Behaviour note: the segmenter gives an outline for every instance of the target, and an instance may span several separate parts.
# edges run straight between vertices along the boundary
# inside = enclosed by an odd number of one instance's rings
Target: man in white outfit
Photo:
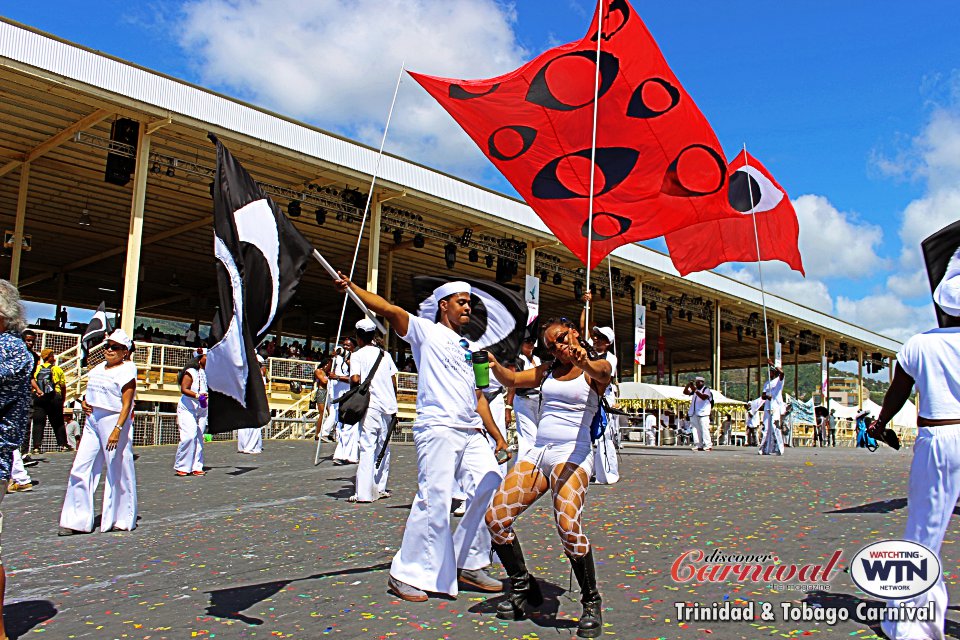
[[[712,439],[710,429],[710,415],[713,405],[713,393],[705,383],[705,379],[699,376],[685,386],[683,393],[691,398],[689,412],[693,438],[693,450],[703,452],[712,450]]]
[[[521,458],[535,444],[540,405],[540,389],[516,389],[513,398],[513,411],[516,422],[517,444],[517,459]],[[518,370],[532,369],[540,365],[540,358],[534,355],[535,337],[526,337],[521,346],[521,351],[518,361]]]
[[[780,428],[780,420],[783,412],[784,402],[783,398],[784,374],[783,370],[776,367],[773,363],[768,361],[770,368],[770,378],[764,386],[761,396],[764,402],[764,414],[765,428],[762,442],[759,451],[760,455],[782,455],[784,448],[783,437]]]
[[[350,361],[351,384],[355,386],[369,381],[369,406],[359,426],[359,462],[355,481],[356,491],[348,500],[352,502],[368,503],[389,495],[387,488],[390,464],[390,452],[386,441],[395,416],[398,410],[396,391],[396,375],[398,371],[392,357],[372,343],[376,336],[376,325],[369,318],[363,318],[355,324],[358,349],[353,352]],[[380,465],[375,464],[382,451],[383,455]]]
[[[239,429],[237,434],[238,452],[245,454],[258,454],[262,453],[263,447],[262,426],[258,426]],[[263,357],[257,354],[257,359],[262,377],[266,387],[266,379],[267,367],[266,362]]]
[[[608,424],[601,438],[595,443],[594,454],[594,470],[595,480],[592,484],[615,484],[619,479],[619,474],[617,450],[619,439],[619,415],[608,415]],[[612,369],[611,383],[607,387],[604,396],[609,407],[614,407],[617,401],[616,381],[618,369],[618,360],[616,355],[609,350],[615,339],[615,335],[612,327],[600,327],[594,326],[592,333],[592,343],[597,352],[610,362]]]
[[[756,398],[748,403],[747,408],[747,421],[746,425],[747,433],[747,446],[759,446],[758,431],[762,425],[762,417],[761,413],[763,408],[764,402],[763,398]]]
[[[435,323],[415,316],[375,294],[365,291],[341,274],[336,286],[341,293],[350,288],[373,312],[385,317],[399,336],[409,343],[418,369],[417,416],[413,430],[418,464],[418,490],[405,526],[402,543],[392,562],[388,584],[390,591],[402,599],[413,602],[426,601],[428,592],[458,595],[458,581],[486,592],[502,592],[502,583],[487,574],[485,568],[490,564],[491,538],[484,521],[485,513],[501,480],[495,455],[486,438],[484,430],[495,439],[497,453],[503,451],[508,458],[507,444],[495,424],[486,399],[476,387],[473,367],[467,359],[470,343],[460,336],[460,329],[469,322],[471,310],[470,284],[455,281],[438,287],[433,293],[439,309],[439,321]],[[466,512],[455,532],[451,531],[450,510],[453,490],[458,480],[467,495]]]
[[[338,404],[331,404],[333,400],[338,399],[350,389],[350,361],[356,345],[355,338],[349,336],[343,338],[340,348],[331,363],[330,371],[328,375],[332,387],[328,393],[328,405],[331,409],[326,421],[331,421],[338,426],[337,433],[337,444],[333,456],[333,462],[338,465],[355,464],[359,462],[359,424],[343,424],[339,422]]]
[[[208,410],[207,404],[208,392],[205,371],[206,358],[206,349],[198,349],[199,360],[196,367],[188,367],[183,373],[180,385],[181,395],[177,408],[177,418],[180,435],[180,439],[175,458],[175,475],[180,476],[192,475],[197,476],[207,475],[203,468],[203,439],[207,424]]]

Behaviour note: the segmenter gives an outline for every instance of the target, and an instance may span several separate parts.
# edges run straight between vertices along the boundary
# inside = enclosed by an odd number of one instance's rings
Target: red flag
[[[758,240],[762,260],[781,260],[797,271],[804,273],[801,257],[798,246],[799,225],[795,210],[786,192],[757,160],[744,151],[729,164],[729,206],[741,214],[737,217],[702,223],[669,233],[665,237],[671,259],[681,275],[713,268],[726,262],[757,262],[757,245]],[[754,230],[754,224],[751,207],[756,211],[756,237]]]
[[[673,74],[649,32],[627,0],[603,0],[594,203],[592,268],[619,245],[660,236],[688,225],[734,215],[726,204],[726,163],[718,141],[709,124]],[[597,17],[587,35],[580,41],[551,49],[512,73],[485,80],[465,81],[410,74],[448,111],[554,233],[582,261],[586,264],[595,78],[597,67]]]

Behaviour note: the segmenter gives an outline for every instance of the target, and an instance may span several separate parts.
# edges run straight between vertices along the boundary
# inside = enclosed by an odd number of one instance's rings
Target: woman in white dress
[[[205,366],[207,357],[205,349],[197,349],[199,357],[196,366],[190,365],[185,370],[180,381],[181,395],[177,408],[177,421],[179,429],[180,441],[176,452],[174,469],[176,476],[184,477],[189,475],[200,476],[207,475],[203,468],[204,464],[203,447],[208,415],[208,391],[205,372]]]
[[[105,361],[94,368],[88,375],[87,386],[83,408],[87,417],[83,434],[72,466],[60,519],[59,536],[93,532],[94,525],[94,497],[103,469],[105,482],[102,507],[101,531],[122,530],[131,531],[137,527],[137,503],[136,480],[132,447],[133,413],[137,374],[136,365],[129,360],[134,343],[122,329],[117,329],[108,336],[104,351]]]

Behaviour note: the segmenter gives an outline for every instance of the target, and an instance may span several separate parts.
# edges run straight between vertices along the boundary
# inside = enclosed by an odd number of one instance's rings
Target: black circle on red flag
[[[557,56],[546,63],[538,72],[531,82],[526,98],[527,101],[548,109],[562,111],[573,111],[592,104],[594,95],[594,83],[597,55],[595,51],[576,51]],[[598,96],[602,97],[611,88],[619,73],[619,59],[608,52],[600,51],[600,83]],[[569,86],[551,86],[550,78],[555,76],[570,80]],[[586,73],[578,72],[579,66],[586,59],[592,66],[593,71]],[[572,89],[583,90],[583,96],[562,95]],[[579,81],[588,75],[590,80],[585,84]],[[568,102],[575,98],[577,102]]]

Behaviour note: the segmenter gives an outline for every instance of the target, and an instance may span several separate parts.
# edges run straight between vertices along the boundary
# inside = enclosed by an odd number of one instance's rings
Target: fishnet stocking
[[[590,549],[588,537],[582,532],[581,519],[585,495],[590,480],[586,470],[574,463],[557,464],[551,471],[549,481],[533,463],[525,460],[517,463],[506,476],[494,497],[485,519],[494,544],[509,544],[514,540],[513,524],[516,518],[550,488],[552,493],[556,525],[565,552],[572,557],[583,557]]]

